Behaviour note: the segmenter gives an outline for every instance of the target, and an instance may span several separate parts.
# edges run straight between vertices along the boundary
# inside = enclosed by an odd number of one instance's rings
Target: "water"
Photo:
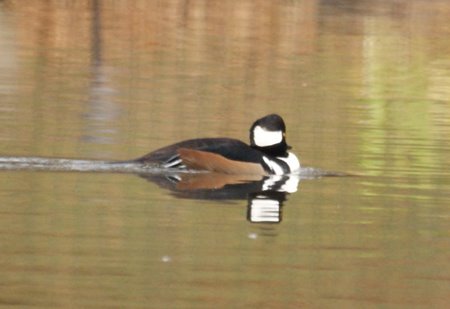
[[[122,307],[185,308],[199,307],[324,308],[447,308],[450,304],[449,140],[450,132],[450,28],[448,24],[450,5],[445,1],[301,1],[225,1],[104,2],[96,1],[37,2],[23,6],[19,0],[0,2],[0,157],[67,158],[85,162],[133,159],[160,147],[186,138],[225,136],[247,140],[249,127],[254,120],[273,111],[282,115],[287,123],[287,138],[303,165],[356,174],[360,176],[299,180],[297,191],[284,195],[281,203],[254,200],[255,196],[221,199],[206,192],[195,192],[131,172],[24,170],[0,170],[0,305],[23,307]],[[257,218],[272,218],[276,223],[257,223],[250,220],[253,209]]]

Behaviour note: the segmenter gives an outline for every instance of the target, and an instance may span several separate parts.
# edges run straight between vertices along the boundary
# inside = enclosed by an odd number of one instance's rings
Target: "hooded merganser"
[[[155,163],[164,168],[173,168],[209,171],[219,173],[232,174],[277,175],[289,174],[300,171],[300,162],[294,154],[288,151],[291,147],[287,145],[285,137],[286,128],[283,120],[278,114],[271,114],[255,121],[250,129],[250,146],[237,139],[223,138],[206,138],[186,140],[157,150],[133,161],[140,163]]]

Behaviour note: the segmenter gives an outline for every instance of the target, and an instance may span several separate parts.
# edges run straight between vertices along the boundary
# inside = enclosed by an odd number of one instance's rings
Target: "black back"
[[[177,150],[180,148],[186,148],[209,152],[221,155],[226,158],[232,160],[256,163],[263,163],[262,159],[263,155],[260,151],[254,149],[240,140],[227,138],[202,138],[198,139],[193,139],[180,142],[158,149],[135,160],[136,162],[145,163],[161,163],[165,162],[173,157],[178,155]]]

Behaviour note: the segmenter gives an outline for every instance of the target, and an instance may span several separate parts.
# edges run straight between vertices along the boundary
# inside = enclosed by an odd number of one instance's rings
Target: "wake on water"
[[[196,171],[162,168],[156,164],[152,165],[131,161],[109,161],[81,159],[56,158],[34,157],[0,157],[0,170],[7,170],[12,171],[16,170],[43,171],[55,171],[78,172],[102,172],[125,173],[138,173],[159,174],[182,173],[200,173]],[[297,175],[303,178],[315,178],[331,176],[349,176],[348,174],[337,172],[332,172],[310,167],[303,167]]]

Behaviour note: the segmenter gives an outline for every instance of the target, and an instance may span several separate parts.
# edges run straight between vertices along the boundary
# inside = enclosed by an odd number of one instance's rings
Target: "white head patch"
[[[261,147],[271,146],[279,143],[282,142],[283,138],[283,132],[281,131],[269,131],[265,129],[260,126],[256,126],[253,130],[253,134],[254,142],[256,146]]]

